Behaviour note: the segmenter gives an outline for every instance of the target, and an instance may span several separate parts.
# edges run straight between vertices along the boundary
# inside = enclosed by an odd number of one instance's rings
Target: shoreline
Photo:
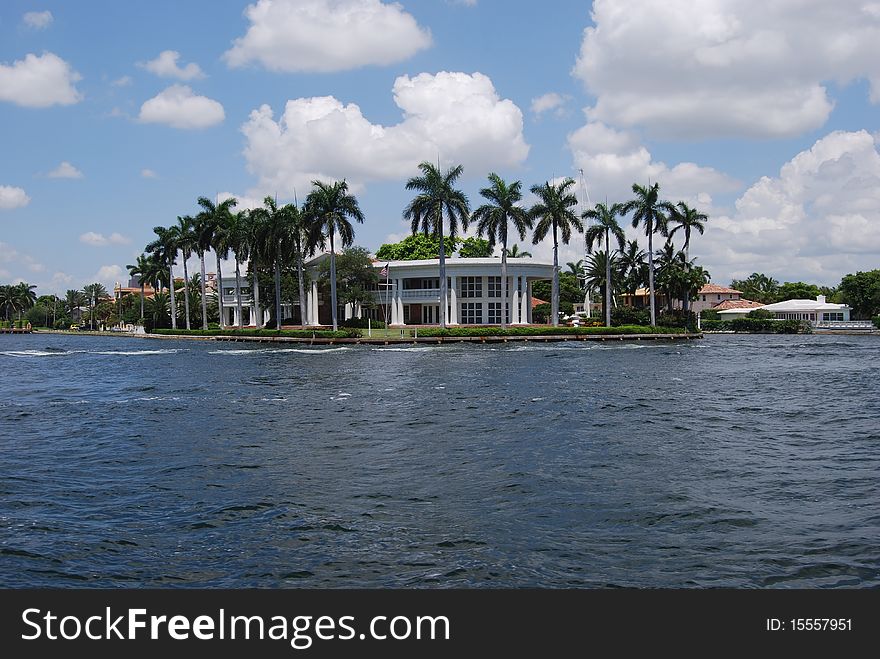
[[[141,339],[223,341],[265,343],[295,343],[311,345],[384,345],[419,344],[480,343],[536,342],[587,341],[624,341],[693,340],[704,338],[702,333],[657,334],[555,335],[430,337],[394,337],[372,338],[368,337],[346,338],[278,337],[242,336],[198,336],[176,335],[136,334],[114,332],[75,332],[63,330],[34,331],[34,334],[57,334],[75,336],[109,336]]]

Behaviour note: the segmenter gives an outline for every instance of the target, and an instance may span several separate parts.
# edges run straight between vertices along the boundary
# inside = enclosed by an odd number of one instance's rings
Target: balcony
[[[401,299],[407,302],[439,302],[440,296],[440,288],[431,288],[429,289],[406,289],[399,291]],[[374,292],[374,295],[378,302],[383,303],[389,300],[393,299],[393,292],[384,290]]]

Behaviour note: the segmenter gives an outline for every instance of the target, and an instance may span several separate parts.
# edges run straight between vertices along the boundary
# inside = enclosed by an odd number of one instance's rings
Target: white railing
[[[814,326],[819,329],[842,329],[865,330],[873,330],[875,327],[872,321],[818,321]]]
[[[415,300],[419,299],[424,300],[439,302],[440,292],[440,288],[432,288],[430,289],[404,289],[400,291],[400,297],[405,300]],[[374,295],[378,300],[383,302],[394,297],[394,293],[390,291],[381,290],[383,291],[375,291]]]

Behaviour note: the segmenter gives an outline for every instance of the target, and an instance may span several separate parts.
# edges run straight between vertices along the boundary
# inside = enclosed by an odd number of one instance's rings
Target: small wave
[[[268,354],[287,353],[314,354],[321,354],[349,350],[349,347],[334,347],[332,348],[265,348],[243,349],[222,349],[209,351],[208,354],[235,355]]]
[[[175,354],[184,351],[183,349],[159,349],[155,350],[142,350],[120,351],[80,351],[88,354],[92,354],[106,356],[139,356],[154,355]]]
[[[70,354],[66,352],[60,352],[53,350],[23,350],[21,351],[0,351],[0,355],[14,357],[55,357]]]
[[[375,347],[370,349],[374,351],[389,352],[419,352],[434,351],[440,349],[436,346],[416,346],[414,347]]]

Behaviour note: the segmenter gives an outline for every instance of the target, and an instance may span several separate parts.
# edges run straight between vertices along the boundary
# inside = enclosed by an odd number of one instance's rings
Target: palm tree
[[[587,286],[591,289],[603,292],[603,298],[607,300],[620,290],[620,283],[621,260],[618,252],[612,252],[610,256],[604,251],[598,250],[585,261],[584,273]],[[606,322],[610,327],[610,319],[606,315]],[[614,275],[618,275],[616,282]]]
[[[348,184],[343,180],[330,184],[316,180],[312,182],[313,188],[305,201],[305,214],[314,225],[314,229],[329,240],[330,248],[331,307],[334,332],[338,329],[337,316],[337,292],[335,246],[335,233],[339,233],[342,248],[352,246],[354,233],[349,217],[359,223],[363,223],[364,216],[358,204],[356,197],[348,192]]]
[[[587,230],[585,236],[588,252],[591,252],[595,244],[601,244],[604,238],[606,256],[605,260],[606,272],[605,299],[604,304],[605,308],[606,326],[611,328],[611,304],[612,278],[611,274],[612,268],[612,253],[610,249],[610,238],[612,234],[617,241],[620,252],[624,250],[625,234],[615,218],[622,214],[622,205],[616,203],[608,207],[607,202],[605,204],[599,203],[595,207],[584,212],[581,217],[586,221],[594,220]]]
[[[263,326],[260,302],[259,267],[267,261],[264,240],[264,218],[259,208],[248,213],[245,228],[247,233],[248,253],[248,273],[251,278],[253,300],[256,315],[255,326],[259,328]]]
[[[140,314],[141,322],[143,322],[145,310],[144,311],[145,301],[145,278],[149,265],[146,255],[142,254],[138,256],[135,264],[125,265],[131,277],[137,277],[140,285]]]
[[[674,236],[677,231],[682,230],[684,234],[685,238],[683,246],[685,257],[687,259],[692,230],[697,230],[700,235],[704,234],[705,223],[708,219],[708,216],[690,207],[684,202],[680,201],[675,206],[669,216],[669,223],[676,225],[669,229],[668,234],[670,238]]]
[[[444,215],[449,224],[449,236],[455,238],[460,223],[464,231],[468,228],[470,208],[468,198],[464,193],[454,187],[456,182],[463,172],[463,167],[458,165],[449,169],[443,174],[438,167],[426,161],[418,165],[423,175],[410,178],[406,185],[406,190],[414,190],[419,193],[406,207],[403,214],[404,218],[411,221],[412,234],[416,234],[421,229],[427,235],[433,235],[439,238],[440,314],[440,326],[446,328],[448,299],[444,231]]]
[[[257,253],[273,264],[274,268],[275,300],[275,312],[276,328],[280,330],[282,321],[281,300],[281,278],[282,262],[286,255],[287,240],[286,214],[282,207],[278,207],[276,200],[267,195],[264,199],[264,208],[254,210],[251,214],[255,219],[258,236],[255,242]]]
[[[82,291],[70,289],[66,291],[64,303],[64,307],[72,320],[86,303],[85,297]],[[81,317],[77,319],[81,321]]]
[[[84,286],[82,293],[86,299],[89,306],[91,330],[94,330],[94,309],[97,305],[98,300],[108,295],[107,290],[101,283],[95,283]]]
[[[634,296],[638,288],[643,285],[647,285],[647,265],[645,261],[645,253],[639,246],[637,240],[627,241],[620,255],[621,275],[625,281],[623,288],[625,292]]]
[[[241,293],[241,279],[240,266],[241,260],[249,257],[250,250],[249,229],[249,213],[246,209],[232,215],[229,225],[229,246],[234,256],[235,262],[236,283],[235,287],[238,324],[243,326],[243,319]]]
[[[494,248],[496,238],[501,244],[501,265],[502,297],[501,327],[506,328],[507,316],[512,310],[509,298],[507,272],[507,256],[508,225],[511,221],[521,240],[525,238],[526,230],[531,228],[532,220],[527,211],[517,204],[522,200],[521,181],[508,184],[495,173],[490,173],[488,177],[491,185],[480,190],[480,194],[490,203],[482,205],[473,212],[471,220],[477,223],[478,236],[487,235],[490,248]]]
[[[582,259],[577,262],[567,262],[566,265],[568,269],[566,273],[574,276],[578,278],[583,278],[584,259]]]
[[[531,253],[527,251],[521,251],[518,244],[514,244],[508,251],[508,258],[521,258],[532,257]]]
[[[192,255],[193,251],[197,249],[197,235],[195,229],[195,221],[193,217],[187,215],[177,218],[178,223],[176,227],[177,233],[177,245],[182,254],[184,277],[184,284],[183,288],[185,309],[185,321],[187,330],[191,330],[190,311],[190,292],[187,284],[189,280],[188,267],[187,262]]]
[[[24,282],[21,282],[11,287],[11,292],[8,297],[12,304],[13,308],[18,311],[18,320],[20,325],[22,317],[22,312],[34,306],[36,302],[37,297],[35,292],[36,286],[28,284]]]
[[[297,262],[298,289],[300,309],[301,324],[307,324],[307,313],[305,301],[304,280],[304,257],[313,255],[322,242],[323,236],[320,229],[296,203],[286,205],[290,245]],[[316,318],[312,324],[317,324]]]
[[[171,319],[172,330],[177,328],[176,307],[173,267],[177,257],[178,245],[178,234],[177,225],[168,228],[159,226],[152,228],[157,238],[146,246],[146,250],[153,253],[157,261],[167,268],[170,297]]]
[[[656,264],[656,279],[658,289],[666,295],[667,311],[671,313],[673,306],[673,299],[677,296],[679,279],[685,263],[684,253],[676,250],[671,240],[667,239],[663,247],[657,251],[654,260]]]
[[[13,288],[11,285],[2,285],[0,288],[0,309],[3,309],[4,315],[4,319],[8,321],[9,319],[9,312],[13,305],[13,301],[14,297]]]
[[[231,216],[231,209],[237,205],[237,199],[230,198],[216,204],[206,197],[198,197],[198,205],[203,209],[196,217],[197,249],[200,257],[201,273],[202,313],[203,329],[207,329],[207,322],[205,261],[204,256],[206,251],[214,248],[219,239],[216,234],[220,234],[220,243],[225,241],[225,227]],[[218,293],[218,307],[221,328],[224,324],[222,308],[222,275],[220,265],[220,255],[215,251],[217,262],[216,284]]]
[[[552,229],[553,243],[553,276],[551,292],[551,310],[552,324],[557,327],[559,318],[559,282],[558,245],[560,234],[564,244],[569,244],[573,229],[583,233],[583,222],[571,209],[578,205],[578,199],[570,189],[576,183],[573,179],[567,178],[556,185],[547,182],[543,185],[533,185],[531,191],[539,200],[530,210],[531,217],[537,220],[533,236],[533,244],[540,243]]]
[[[653,234],[658,232],[665,236],[667,232],[667,213],[674,212],[674,207],[668,202],[659,199],[659,182],[647,187],[637,184],[633,184],[632,189],[637,197],[623,204],[622,209],[622,214],[634,213],[632,221],[633,228],[643,225],[645,233],[648,239],[648,265],[651,325],[656,326],[656,312],[654,274]]]

